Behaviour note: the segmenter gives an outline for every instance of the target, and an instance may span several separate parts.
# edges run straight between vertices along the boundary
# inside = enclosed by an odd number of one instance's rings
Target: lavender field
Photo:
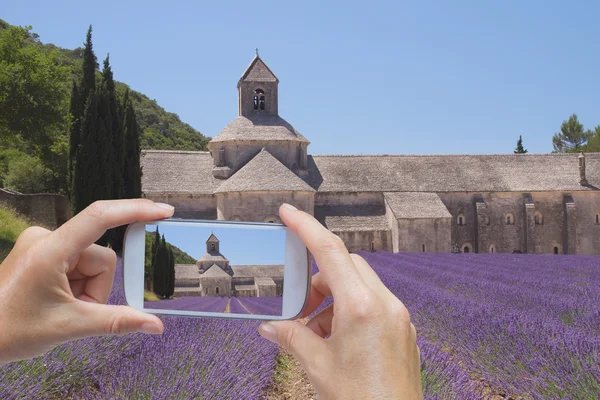
[[[372,265],[387,287],[401,299],[409,310],[418,333],[422,357],[422,375],[427,399],[478,399],[499,395],[508,398],[549,399],[600,399],[600,256],[517,255],[507,254],[398,254],[381,253],[360,253]]]
[[[472,399],[493,398],[558,399],[597,399],[600,395],[600,257],[493,254],[396,254],[380,253],[360,253],[373,267],[385,283],[408,307],[417,330],[422,359],[422,378],[427,399]],[[0,368],[0,399],[258,399],[268,384],[276,364],[277,347],[259,337],[256,321],[177,318],[163,318],[166,330],[162,337],[139,335],[86,339],[69,343],[33,360],[14,363]],[[225,298],[214,300],[214,312],[228,308],[231,313],[279,312],[275,298]],[[121,283],[118,271],[110,303],[123,303]]]

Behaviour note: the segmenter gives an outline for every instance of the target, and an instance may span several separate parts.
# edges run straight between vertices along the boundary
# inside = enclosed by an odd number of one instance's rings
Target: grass
[[[20,216],[11,208],[4,204],[0,203],[0,261],[1,263],[13,247],[18,237],[30,224],[26,219]]]
[[[150,291],[144,291],[144,301],[156,301],[160,300],[158,296],[154,293]]]

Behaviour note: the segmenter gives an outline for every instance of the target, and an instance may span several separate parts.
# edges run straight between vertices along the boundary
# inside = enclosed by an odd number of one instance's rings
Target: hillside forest
[[[73,84],[83,80],[84,46],[72,50],[61,48],[52,44],[44,44],[31,27],[11,26],[0,18],[0,186],[24,193],[36,193],[45,192],[69,194],[71,182],[69,176],[69,134],[73,121],[71,106]],[[130,88],[125,83],[114,81],[114,90],[121,104],[127,91],[140,131],[140,149],[206,150],[206,145],[210,139],[179,119],[177,114],[165,111],[156,101]],[[96,80],[100,81],[102,76],[99,64],[94,56],[94,72]]]

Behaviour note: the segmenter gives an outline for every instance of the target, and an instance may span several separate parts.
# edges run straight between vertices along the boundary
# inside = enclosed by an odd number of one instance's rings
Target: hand
[[[0,364],[38,356],[67,341],[88,336],[137,332],[152,334],[162,333],[164,328],[160,319],[155,316],[136,311],[126,306],[106,305],[112,285],[116,264],[116,256],[113,250],[93,244],[108,229],[137,221],[154,220],[170,217],[173,213],[173,207],[155,203],[149,200],[133,200],[101,201],[94,203],[53,232],[37,227],[28,228],[19,237],[11,252],[0,266]]]
[[[297,321],[265,322],[259,328],[259,334],[281,346],[296,357],[304,368],[320,399],[422,399],[419,350],[416,344],[416,331],[410,320],[408,310],[385,286],[364,259],[356,255],[350,255],[339,237],[330,232],[311,216],[288,205],[280,207],[280,215],[284,223],[302,239],[316,260],[321,271],[313,277],[308,306],[304,316],[311,314],[328,296],[333,296],[334,303],[319,313],[305,325]]]

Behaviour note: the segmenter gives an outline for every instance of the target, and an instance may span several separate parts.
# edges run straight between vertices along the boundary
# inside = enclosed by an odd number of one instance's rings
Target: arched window
[[[424,244],[422,244],[422,252],[426,252],[426,245]]]
[[[542,212],[536,211],[534,215],[535,223],[537,225],[543,225],[543,217],[541,213]]]
[[[595,218],[595,224],[596,224],[600,225],[600,213],[596,213]]]
[[[375,252],[375,244],[373,240],[370,245],[370,250],[371,252]]]
[[[505,217],[506,226],[507,225],[514,225],[515,221],[514,215],[511,213],[507,213]]]
[[[216,247],[215,243],[211,243],[211,251],[216,251]]]
[[[281,220],[276,216],[272,215],[265,218],[264,222],[273,223],[281,223]]]
[[[488,252],[489,250],[489,253],[496,253],[496,250],[495,245],[491,244],[489,246]]]
[[[466,221],[464,216],[463,214],[459,214],[457,218],[457,225],[461,226],[465,225]]]
[[[209,293],[209,288],[207,288],[209,287],[205,288],[205,295],[207,295],[208,297]]]
[[[219,287],[217,286],[215,290],[216,291],[216,295],[219,295]]]
[[[253,103],[254,101],[254,110],[265,110],[265,98],[264,91],[261,89],[256,89],[254,92]]]
[[[556,246],[554,246],[553,251],[554,254],[557,255],[559,254],[559,248]]]
[[[462,249],[463,253],[468,253],[472,252],[472,245],[470,243],[466,243],[462,245]]]
[[[470,251],[469,247],[467,246],[466,245],[463,249],[464,254],[465,253],[469,253]]]

